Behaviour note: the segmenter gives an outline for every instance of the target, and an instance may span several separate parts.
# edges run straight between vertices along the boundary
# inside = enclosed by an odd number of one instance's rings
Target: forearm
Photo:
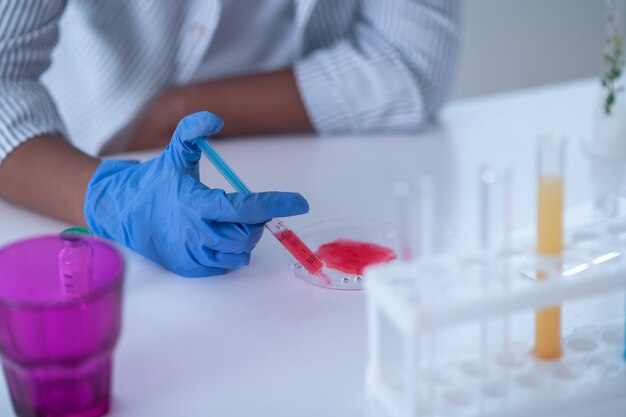
[[[162,147],[167,145],[179,121],[189,114],[207,110],[220,116],[226,124],[220,135],[227,136],[295,132],[311,132],[313,128],[300,96],[292,69],[278,71],[203,82],[166,89],[147,103],[144,107],[130,122],[114,135],[102,149],[101,154],[107,154]]]
[[[312,131],[312,127],[300,97],[296,83],[291,69],[206,82],[181,87],[182,98],[178,118],[203,110],[208,110],[220,116],[226,122],[220,135],[225,136],[253,134]]]
[[[85,195],[88,183],[100,161],[83,153],[61,138],[54,136],[41,136],[30,140],[15,149],[0,165],[0,198],[40,213],[74,224],[85,226],[85,221],[83,211]]]

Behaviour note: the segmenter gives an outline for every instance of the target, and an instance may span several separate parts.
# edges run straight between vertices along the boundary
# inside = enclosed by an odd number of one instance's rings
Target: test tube
[[[484,292],[487,281],[496,277],[501,278],[504,288],[508,291],[509,267],[509,261],[507,257],[511,248],[511,214],[512,210],[511,195],[512,170],[507,167],[498,169],[491,164],[484,164],[479,171],[480,204],[479,235],[480,244],[483,254],[482,283]],[[484,367],[486,367],[488,336],[488,323],[486,319],[481,319],[481,357]],[[504,354],[510,357],[510,317],[507,313],[503,318],[502,327]]]
[[[511,214],[512,210],[511,199],[511,193],[512,171],[510,168],[496,168],[490,164],[486,164],[481,167],[480,174],[480,234],[479,238],[481,247],[484,253],[491,257],[500,255],[509,251],[511,246]]]
[[[394,189],[398,213],[399,232],[402,246],[401,257],[406,260],[425,258],[431,255],[433,243],[432,222],[432,209],[433,203],[431,182],[429,177],[424,175],[415,175],[400,180],[395,184]]]
[[[64,231],[59,235],[64,244],[59,254],[58,263],[59,277],[62,293],[68,297],[75,297],[86,293],[90,290],[92,283],[93,248],[89,242],[91,235],[91,230],[80,228],[72,228]]]
[[[563,139],[553,136],[544,136],[537,139],[537,234],[536,249],[538,261],[536,274],[538,280],[558,279],[561,273],[563,238],[563,190],[564,156],[565,143]],[[536,357],[546,360],[556,360],[562,355],[561,341],[560,306],[537,309],[535,320],[535,342],[534,353]]]
[[[429,176],[417,174],[399,180],[394,187],[394,192],[398,213],[399,235],[402,247],[400,257],[406,261],[421,259],[427,259],[432,255],[434,238],[433,227],[433,194],[431,181]],[[406,386],[404,399],[407,406],[407,414],[414,415],[418,412],[416,398],[421,398],[420,387],[415,385],[415,375],[417,368],[416,358],[420,357],[422,350],[426,352],[427,357],[424,362],[429,364],[430,372],[435,372],[437,364],[437,346],[438,334],[434,329],[425,337],[418,337],[413,331],[406,337],[405,353],[407,359],[404,377]],[[414,283],[412,290],[416,292],[421,299],[424,288],[423,277],[419,277]],[[428,348],[423,348],[424,344]]]

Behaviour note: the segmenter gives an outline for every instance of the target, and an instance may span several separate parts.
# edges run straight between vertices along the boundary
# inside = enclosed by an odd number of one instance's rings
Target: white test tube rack
[[[626,219],[616,219],[612,226],[612,239],[607,247],[606,228],[592,225],[565,232],[564,275],[554,280],[539,281],[523,276],[524,271],[532,273],[536,265],[533,241],[528,239],[504,253],[469,256],[452,255],[425,260],[403,261],[369,269],[366,274],[369,358],[366,376],[368,398],[387,417],[445,416],[522,417],[549,416],[626,396],[626,362],[624,358],[624,305],[626,285]],[[563,357],[554,361],[541,361],[532,355],[534,331],[533,313],[536,309],[561,304],[567,315],[567,306],[587,299],[598,300],[607,317],[562,332]],[[384,351],[391,345],[397,352],[390,362]],[[489,342],[486,349],[484,343],[484,323],[488,323]],[[396,335],[391,340],[383,330],[385,325]],[[610,297],[614,306],[607,305]]]

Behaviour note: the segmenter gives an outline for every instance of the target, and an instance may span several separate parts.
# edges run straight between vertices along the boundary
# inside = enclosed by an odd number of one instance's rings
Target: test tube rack
[[[531,278],[538,262],[532,237],[516,239],[510,247],[497,253],[481,253],[474,255],[454,255],[394,263],[369,269],[366,274],[369,359],[366,373],[367,395],[377,413],[390,417],[442,416],[475,417],[519,417],[556,416],[565,411],[578,410],[626,396],[626,362],[624,358],[626,267],[626,218],[619,218],[610,223],[592,223],[566,231],[562,275],[553,280],[541,281]],[[532,352],[534,333],[533,313],[536,309],[561,304],[566,319],[569,311],[583,319],[570,328],[563,326],[562,355],[558,360],[545,361],[535,358]]]

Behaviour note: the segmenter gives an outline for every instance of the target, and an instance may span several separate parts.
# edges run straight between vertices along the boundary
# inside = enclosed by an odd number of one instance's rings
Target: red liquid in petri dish
[[[362,275],[366,267],[379,264],[383,264],[395,259],[397,254],[391,249],[377,244],[346,239],[339,239],[335,241],[321,245],[315,253],[325,264],[329,268],[335,269],[349,274]]]

